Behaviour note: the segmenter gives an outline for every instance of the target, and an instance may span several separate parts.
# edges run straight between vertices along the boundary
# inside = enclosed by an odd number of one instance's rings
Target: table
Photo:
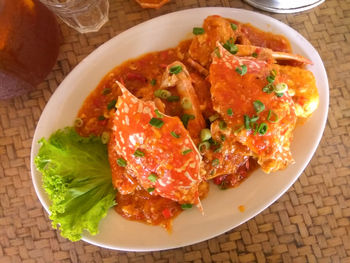
[[[190,246],[166,251],[141,253],[117,251],[100,248],[81,241],[73,243],[60,237],[57,231],[52,229],[50,222],[33,189],[30,172],[30,147],[36,124],[49,98],[68,73],[85,57],[100,45],[124,30],[149,19],[174,11],[197,7],[214,6],[233,7],[259,11],[240,1],[218,0],[173,0],[158,10],[148,10],[140,8],[133,0],[110,0],[110,20],[99,32],[83,35],[60,23],[63,39],[57,63],[47,78],[34,91],[19,97],[0,102],[0,262],[174,262],[350,262],[350,87],[350,0],[328,0],[323,4],[309,11],[290,15],[265,13],[289,25],[298,31],[311,42],[321,55],[328,73],[330,85],[330,108],[327,125],[321,142],[312,160],[298,180],[278,201],[258,215],[244,224],[216,238]]]

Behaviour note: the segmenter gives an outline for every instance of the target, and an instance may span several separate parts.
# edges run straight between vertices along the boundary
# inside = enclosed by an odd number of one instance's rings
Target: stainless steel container
[[[244,0],[244,1],[253,6],[259,9],[275,13],[292,13],[304,11],[310,9],[319,5],[325,1],[326,0]]]

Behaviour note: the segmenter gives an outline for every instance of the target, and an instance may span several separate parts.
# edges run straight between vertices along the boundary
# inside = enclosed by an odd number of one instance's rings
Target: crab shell
[[[113,131],[115,142],[115,150],[123,159],[127,161],[127,169],[131,169],[135,174],[140,185],[145,189],[153,189],[152,194],[157,194],[163,197],[182,203],[200,204],[198,193],[198,188],[199,184],[203,179],[200,173],[201,156],[193,142],[189,134],[178,117],[171,117],[163,114],[158,111],[153,102],[147,102],[140,100],[131,94],[123,85],[117,82],[123,94],[118,98],[117,109],[114,119]],[[163,125],[160,127],[151,126],[150,121],[153,117],[162,121]]]

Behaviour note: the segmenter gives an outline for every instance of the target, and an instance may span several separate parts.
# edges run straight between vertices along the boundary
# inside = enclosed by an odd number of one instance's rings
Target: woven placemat
[[[30,173],[30,147],[36,124],[45,105],[50,97],[66,75],[85,57],[98,46],[123,31],[141,22],[166,13],[190,8],[210,6],[235,7],[255,10],[241,1],[217,0],[172,0],[159,10],[143,10],[132,0],[111,0],[110,21],[97,33],[81,35],[60,22],[63,40],[57,63],[45,82],[41,83],[36,90],[16,98],[0,102],[0,262],[175,262],[350,262],[350,84],[350,0],[328,0],[322,5],[307,12],[289,15],[277,14],[267,14],[293,27],[309,40],[319,52],[327,69],[330,85],[330,110],[326,129],[320,145],[312,160],[295,184],[276,202],[257,216],[246,223],[216,238],[194,245],[166,251],[141,253],[114,251],[97,247],[81,241],[73,243],[61,238],[57,232],[51,228],[51,224],[34,191]]]

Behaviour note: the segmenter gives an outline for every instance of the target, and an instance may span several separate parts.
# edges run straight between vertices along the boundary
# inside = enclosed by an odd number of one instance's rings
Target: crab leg
[[[234,55],[241,56],[252,56],[254,53],[258,58],[266,60],[267,59],[272,58],[275,60],[290,60],[298,62],[305,64],[312,64],[312,62],[306,58],[300,55],[289,53],[281,52],[277,52],[267,48],[260,47],[248,45],[241,45],[237,44],[238,50],[236,54]]]
[[[187,116],[193,116],[188,122],[187,128],[191,136],[196,143],[199,142],[199,136],[201,129],[205,128],[205,121],[202,115],[198,98],[192,85],[192,81],[190,76],[184,64],[180,62],[176,61],[167,66],[166,70],[163,75],[162,80],[161,87],[164,88],[175,86],[178,92],[181,99],[182,103],[187,102],[187,107],[184,107],[184,114],[187,114]],[[175,74],[171,73],[171,69],[176,68],[181,68],[181,72]]]

